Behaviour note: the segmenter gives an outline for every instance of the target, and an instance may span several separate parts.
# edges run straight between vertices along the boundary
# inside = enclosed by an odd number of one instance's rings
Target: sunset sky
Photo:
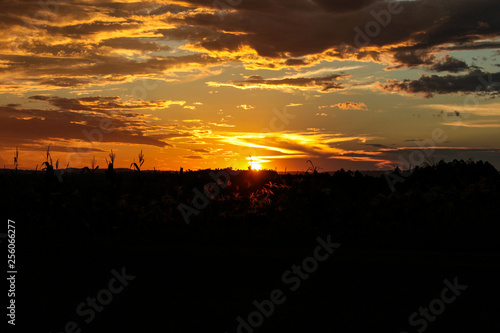
[[[145,169],[247,168],[252,163],[255,168],[306,170],[308,159],[325,170],[350,169],[365,170],[388,169],[408,161],[414,166],[425,159],[469,159],[489,161],[500,169],[500,0],[419,0],[415,1],[337,0],[213,0],[160,1],[66,0],[3,0],[0,19],[0,165],[13,168],[15,149],[19,147],[19,167],[26,170],[40,166],[49,143],[54,160],[59,159],[60,167],[88,167],[94,155],[101,169],[111,148],[117,154],[116,167],[128,167],[141,150],[145,153]]]

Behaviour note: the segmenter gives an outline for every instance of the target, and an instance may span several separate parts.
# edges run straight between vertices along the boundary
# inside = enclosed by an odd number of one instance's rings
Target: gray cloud
[[[423,93],[428,99],[435,94],[450,94],[459,93],[483,95],[495,97],[499,95],[500,85],[500,72],[496,73],[486,73],[479,70],[475,70],[463,75],[448,75],[444,76],[430,75],[423,75],[417,80],[403,80],[405,81],[389,80],[387,83],[380,85],[381,89],[392,92],[417,93]]]

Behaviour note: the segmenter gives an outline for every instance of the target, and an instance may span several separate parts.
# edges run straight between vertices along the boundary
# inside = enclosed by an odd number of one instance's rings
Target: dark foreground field
[[[279,175],[270,171],[253,172],[224,170],[205,171],[183,173],[145,172],[82,173],[78,170],[49,174],[40,172],[3,170],[0,175],[2,217],[16,221],[16,260],[18,272],[16,286],[16,332],[229,332],[500,332],[500,324],[496,319],[499,310],[498,271],[500,267],[499,235],[500,175],[488,163],[455,161],[416,169],[411,175],[399,172],[378,177],[342,171],[333,174]],[[2,238],[2,254],[7,252]],[[394,192],[386,180],[393,181]]]

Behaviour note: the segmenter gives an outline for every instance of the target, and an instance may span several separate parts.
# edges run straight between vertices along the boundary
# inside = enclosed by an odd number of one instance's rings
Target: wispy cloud
[[[448,126],[462,127],[471,128],[500,128],[500,120],[468,120],[464,121],[460,121],[448,122],[443,123],[443,125]]]
[[[332,75],[324,77],[308,78],[301,77],[299,78],[271,79],[265,79],[257,75],[253,75],[241,81],[225,82],[207,82],[208,86],[219,87],[224,86],[237,88],[240,89],[287,89],[312,90],[317,90],[322,92],[326,92],[344,89],[344,87],[338,80],[349,76],[347,75]]]
[[[245,104],[241,104],[243,105],[238,105],[237,108],[240,108],[246,110],[250,110],[255,108],[254,106]]]
[[[338,108],[344,110],[367,110],[367,107],[365,103],[361,102],[341,102],[343,103],[339,103],[327,106],[319,106],[319,109],[330,108]]]
[[[475,105],[460,105],[438,104],[432,104],[420,105],[419,108],[435,110],[440,111],[442,110],[446,112],[453,112],[457,111],[461,114],[466,114],[468,113],[480,116],[500,116],[500,103],[492,103],[486,104],[483,103]]]

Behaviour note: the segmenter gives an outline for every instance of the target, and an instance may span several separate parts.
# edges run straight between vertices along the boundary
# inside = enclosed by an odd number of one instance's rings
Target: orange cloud
[[[245,110],[247,110],[254,109],[255,107],[251,105],[242,104],[242,105],[237,106],[237,108],[241,108]]]
[[[335,107],[339,108],[343,110],[367,110],[367,107],[365,103],[359,102],[344,102],[342,103],[338,103],[333,105],[327,106],[320,106],[319,109],[328,108],[335,108]]]

